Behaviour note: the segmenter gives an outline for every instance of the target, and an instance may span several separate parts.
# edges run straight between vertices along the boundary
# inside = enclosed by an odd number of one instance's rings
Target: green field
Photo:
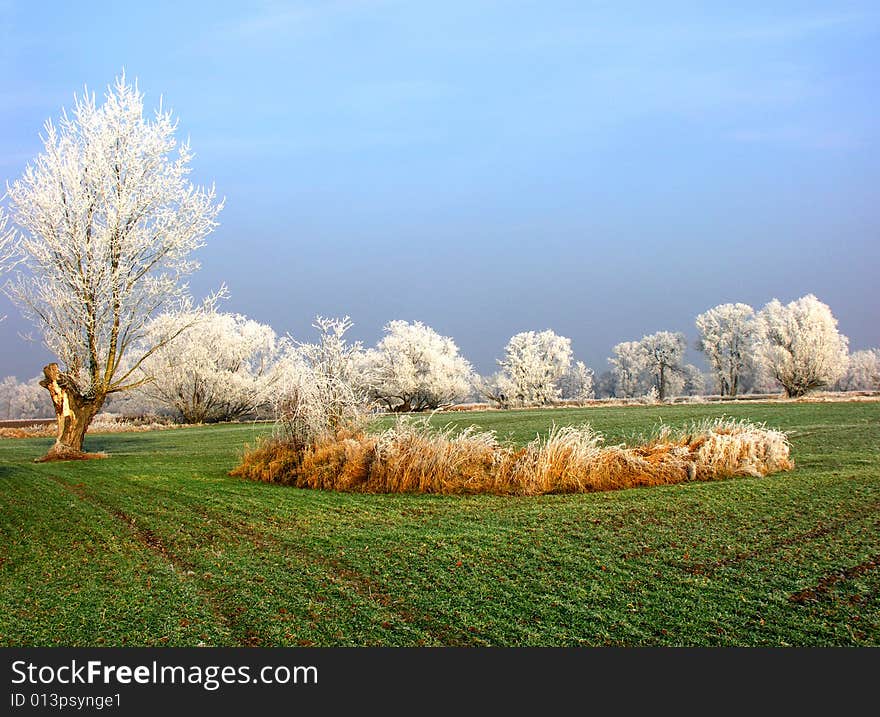
[[[791,432],[796,470],[774,476],[593,494],[529,498],[338,494],[253,483],[226,476],[244,446],[267,427],[232,425],[159,432],[89,436],[86,448],[111,453],[107,460],[74,463],[32,464],[51,442],[44,439],[0,440],[0,645],[880,645],[880,403],[802,403],[574,409],[456,414],[434,420],[489,428],[520,442],[551,425],[589,421],[614,443],[651,430],[661,420],[674,425],[721,413],[758,420]]]

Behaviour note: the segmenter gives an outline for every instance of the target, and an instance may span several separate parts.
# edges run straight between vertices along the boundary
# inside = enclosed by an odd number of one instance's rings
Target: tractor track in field
[[[820,578],[816,584],[791,594],[788,599],[791,603],[806,604],[819,601],[828,596],[836,584],[847,581],[880,568],[880,554],[876,554],[860,564],[835,571],[827,574]]]
[[[195,573],[197,567],[173,552],[155,532],[144,526],[139,525],[135,519],[120,509],[104,503],[87,492],[83,483],[68,483],[56,475],[46,474],[47,477],[77,498],[102,511],[124,525],[137,543],[152,553],[159,556],[168,562],[176,574]],[[197,591],[219,622],[228,629],[231,637],[241,646],[250,646],[250,642],[235,637],[233,630],[237,615],[224,609],[213,593],[200,585],[198,581],[194,581]]]
[[[732,566],[742,562],[776,552],[781,549],[832,534],[856,520],[877,514],[880,509],[880,501],[876,501],[845,514],[834,520],[819,524],[810,530],[776,540],[771,544],[738,553],[712,561],[699,563],[676,561],[670,564],[693,575],[711,575],[723,568]]]
[[[368,576],[342,563],[336,559],[305,548],[301,545],[283,540],[242,521],[235,521],[203,509],[197,509],[187,505],[193,514],[226,528],[235,535],[245,537],[258,544],[269,543],[308,561],[318,564],[326,570],[331,581],[346,587],[366,601],[378,604],[407,624],[423,632],[437,643],[448,646],[473,646],[480,643],[474,640],[475,636],[450,626],[438,623],[432,616],[417,613],[397,601]],[[50,473],[49,478],[78,498],[98,508],[125,525],[139,544],[166,560],[179,572],[198,572],[199,567],[175,554],[154,531],[137,523],[136,519],[114,506],[106,504],[88,492],[83,483],[69,483]],[[210,606],[212,613],[231,631],[240,621],[240,611],[225,610],[212,591],[203,587],[196,582],[199,592]],[[240,646],[261,646],[260,637],[248,630],[246,636],[236,639]],[[157,489],[173,498],[172,492]]]
[[[315,563],[326,570],[330,580],[350,589],[364,600],[378,604],[401,619],[405,623],[423,632],[439,644],[450,646],[472,646],[479,644],[471,633],[440,623],[431,615],[416,612],[392,597],[369,576],[343,563],[337,559],[307,548],[295,541],[287,541],[264,530],[260,530],[249,523],[234,520],[202,508],[187,507],[204,520],[216,523],[238,536],[243,536],[258,545],[267,543],[307,561]],[[169,497],[174,498],[174,492],[164,491]]]

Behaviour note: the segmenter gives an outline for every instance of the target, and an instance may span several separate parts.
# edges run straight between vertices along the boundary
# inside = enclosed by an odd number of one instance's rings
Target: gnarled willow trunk
[[[58,431],[55,443],[43,460],[75,459],[85,457],[82,448],[85,435],[94,417],[103,405],[105,396],[91,397],[84,397],[71,379],[60,371],[57,363],[51,363],[43,368],[44,379],[39,384],[48,390],[55,409]]]

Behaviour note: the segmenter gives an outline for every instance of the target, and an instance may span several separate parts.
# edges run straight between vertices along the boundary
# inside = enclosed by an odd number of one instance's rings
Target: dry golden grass
[[[98,460],[108,458],[108,454],[101,452],[87,452],[65,449],[59,450],[53,447],[47,454],[41,457],[34,459],[34,463],[62,462],[67,461],[77,461]]]
[[[112,415],[99,414],[90,425],[88,435],[119,433],[144,432],[192,427],[187,424],[164,423],[156,421],[148,423],[140,423],[128,420]],[[8,438],[13,439],[43,437],[54,437],[57,433],[57,425],[55,419],[31,424],[24,421],[15,422],[19,425],[9,427],[0,425],[0,438]]]
[[[276,439],[269,440],[248,451],[232,474],[246,478],[318,489],[379,493],[483,493],[531,495],[601,491],[741,476],[762,476],[793,468],[786,434],[750,422],[722,419],[695,424],[682,432],[663,429],[647,442],[633,447],[604,445],[602,436],[588,426],[552,428],[546,437],[538,437],[522,448],[500,444],[494,433],[471,428],[457,433],[452,428],[432,429],[427,422],[402,419],[393,427],[378,435],[345,431],[300,453]]]
[[[0,438],[5,438],[16,439],[33,437],[36,435],[49,435],[48,433],[42,432],[38,434],[34,431],[29,431],[25,428],[8,428],[4,427],[0,429]]]
[[[369,475],[364,487],[368,492],[490,493],[499,453],[499,447],[493,432],[481,432],[472,428],[456,433],[450,428],[434,430],[424,421],[412,422],[401,418],[396,425],[378,436]]]

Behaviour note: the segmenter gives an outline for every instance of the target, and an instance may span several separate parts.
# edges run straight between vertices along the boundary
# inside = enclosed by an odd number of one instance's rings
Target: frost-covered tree
[[[474,382],[475,393],[502,408],[509,408],[511,404],[508,392],[511,387],[509,381],[502,371],[498,371],[493,374],[486,376],[476,376]]]
[[[655,386],[660,400],[665,400],[670,394],[668,383],[671,377],[682,372],[682,362],[687,343],[683,334],[664,331],[660,331],[642,338],[639,344],[644,357],[647,368],[653,377]]]
[[[138,371],[145,359],[189,327],[186,323],[168,325],[166,334],[153,334],[152,344],[145,342],[145,327],[153,316],[188,305],[187,277],[199,266],[190,256],[214,227],[222,204],[215,200],[214,190],[197,188],[187,179],[192,155],[188,144],[175,141],[176,120],[161,107],[152,118],[144,118],[143,94],[122,75],[108,90],[102,105],[89,93],[74,98],[72,113],[63,112],[58,123],[46,122],[42,139],[44,149],[8,189],[11,215],[20,232],[10,263],[18,263],[4,291],[41,330],[45,344],[60,361],[44,368],[43,386],[49,390],[58,417],[59,431],[51,456],[79,455],[88,426],[110,394],[132,389],[145,380]]]
[[[714,307],[696,317],[696,325],[700,335],[697,346],[705,355],[715,374],[721,396],[736,396],[740,386],[740,378],[752,357],[757,329],[754,310],[751,306],[743,303],[728,303]]]
[[[8,214],[0,206],[0,268],[7,269],[11,269],[14,265],[18,253],[17,236],[15,229],[10,223]]]
[[[19,384],[15,376],[6,376],[0,383],[0,419],[9,419],[19,417],[14,414]]]
[[[581,361],[576,361],[569,369],[558,381],[561,397],[564,400],[575,401],[587,401],[593,399],[595,395],[593,386],[594,382],[594,372]]]
[[[845,374],[848,363],[848,339],[839,333],[836,320],[828,306],[811,294],[784,305],[775,299],[768,303],[757,315],[758,329],[758,353],[766,369],[782,386],[789,397],[801,396],[813,390],[832,385]]]
[[[418,321],[413,323],[397,320],[388,323],[384,328],[385,334],[374,349],[367,350],[364,361],[364,369],[372,397],[390,410],[400,412],[421,411],[450,405],[465,398],[470,392],[473,382],[473,370],[469,362],[461,356],[453,339],[440,335],[430,327]]]
[[[39,384],[39,377],[27,382],[19,383],[15,377],[9,376],[0,381],[0,418],[7,419],[32,419],[48,418],[52,416],[54,412],[50,403],[45,400],[45,391]]]
[[[132,418],[160,417],[160,416],[179,419],[180,415],[175,409],[157,401],[144,392],[145,385],[130,391],[111,394],[105,403],[102,412]]]
[[[615,387],[616,383],[614,375],[612,371],[608,370],[601,373],[594,381],[595,389],[595,395],[599,398],[612,398],[615,394]]]
[[[368,388],[361,371],[364,361],[362,345],[358,342],[348,342],[345,335],[353,325],[349,317],[327,318],[318,316],[313,325],[320,335],[316,343],[299,343],[283,362],[282,378],[274,394],[273,405],[280,435],[298,451],[312,445],[319,439],[357,425],[366,412],[368,401]]]
[[[700,396],[704,395],[706,391],[706,376],[699,368],[692,364],[685,364],[682,368],[681,372],[675,375],[676,390],[672,391],[672,395]]]
[[[571,367],[572,352],[570,339],[556,334],[550,329],[539,332],[531,331],[519,333],[513,336],[506,345],[504,358],[499,361],[500,373],[495,382],[495,389],[502,405],[525,406],[549,405],[560,399],[559,381]]]
[[[17,254],[16,235],[13,227],[9,226],[9,221],[8,216],[0,207],[0,273],[10,270],[14,265]],[[0,321],[6,319],[5,315],[0,315]]]
[[[847,371],[837,384],[838,390],[847,391],[873,391],[880,390],[880,349],[869,349],[854,352],[850,354]]]
[[[618,398],[632,398],[643,394],[647,389],[644,379],[647,369],[647,362],[645,354],[640,342],[634,341],[627,341],[615,345],[612,350],[613,356],[607,360],[611,366],[614,386],[614,396]]]
[[[149,323],[144,333],[147,345],[155,345],[158,337],[166,335],[182,321],[194,324],[176,340],[155,350],[141,365],[139,371],[150,379],[141,390],[159,405],[173,409],[185,423],[202,423],[233,420],[252,414],[269,403],[274,386],[279,380],[278,365],[288,348],[288,340],[279,338],[271,327],[237,314],[215,312],[205,316],[179,316],[175,314],[162,314]]]
[[[773,376],[765,365],[756,344],[752,355],[739,376],[739,393],[766,394],[776,394],[782,391],[781,385]]]

